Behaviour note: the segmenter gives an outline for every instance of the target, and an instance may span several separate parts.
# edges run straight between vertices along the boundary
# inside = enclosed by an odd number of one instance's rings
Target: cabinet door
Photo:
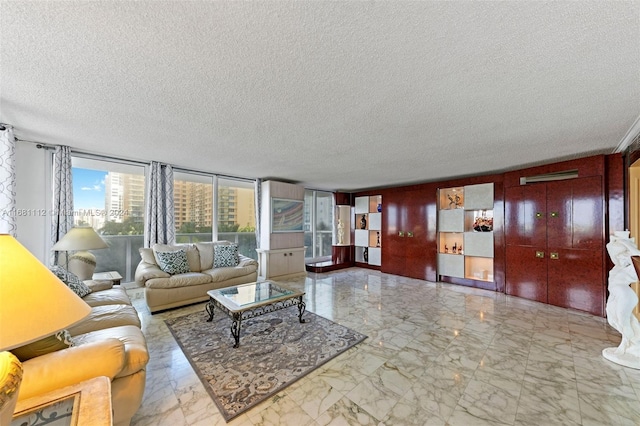
[[[513,245],[507,246],[506,255],[506,284],[505,293],[511,295],[546,303],[548,299],[547,293],[548,289],[547,284],[547,255],[544,251],[534,247]],[[542,257],[538,257],[537,253],[543,253]]]
[[[269,277],[273,277],[287,274],[288,266],[288,259],[285,255],[285,253],[269,253]]]
[[[297,250],[285,253],[288,260],[287,262],[288,272],[289,274],[302,272],[305,270],[304,257],[304,250]]]
[[[405,201],[405,215],[406,230],[411,233],[406,235],[404,252],[405,254],[405,271],[404,276],[420,279],[427,280],[427,257],[430,255],[435,256],[436,247],[433,245],[432,253],[428,253],[427,236],[427,207],[423,196],[422,191],[407,191]]]
[[[585,311],[603,317],[605,304],[605,287],[603,281],[603,250],[559,249],[549,249],[550,255],[548,262],[548,303],[557,306]]]
[[[511,187],[505,188],[505,238],[507,246],[512,245],[546,247],[546,188],[544,184],[534,184],[526,186]]]

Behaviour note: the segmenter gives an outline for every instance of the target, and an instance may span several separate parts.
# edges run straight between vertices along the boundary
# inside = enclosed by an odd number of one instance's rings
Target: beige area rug
[[[212,323],[207,322],[208,315],[204,311],[165,321],[174,336],[226,421],[230,420],[268,398],[353,346],[364,340],[367,336],[307,311],[303,316],[305,323],[298,322],[298,309],[292,308],[278,311],[243,321],[239,348],[232,348],[234,341],[230,331],[231,319],[217,310]]]

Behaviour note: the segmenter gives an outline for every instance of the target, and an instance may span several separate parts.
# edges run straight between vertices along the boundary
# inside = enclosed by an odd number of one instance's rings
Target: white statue
[[[343,245],[344,243],[344,224],[342,220],[340,219],[338,219],[338,243],[339,245]]]
[[[638,303],[638,295],[628,286],[638,280],[631,256],[640,255],[640,251],[634,241],[628,237],[628,231],[614,233],[606,247],[614,266],[609,274],[608,284],[609,296],[606,307],[607,318],[610,325],[622,334],[622,340],[618,348],[607,348],[602,351],[603,357],[618,364],[640,370],[640,323],[633,313],[633,310]]]

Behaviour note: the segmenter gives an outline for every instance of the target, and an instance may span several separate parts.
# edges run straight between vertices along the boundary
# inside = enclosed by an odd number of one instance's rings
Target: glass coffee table
[[[306,322],[302,317],[305,311],[305,304],[302,297],[306,293],[287,289],[269,281],[265,281],[228,287],[216,290],[207,291],[210,299],[205,308],[209,315],[208,322],[213,320],[214,308],[218,308],[232,319],[231,332],[235,340],[234,348],[238,348],[242,321],[279,310],[292,306],[297,306],[299,311],[298,318],[300,323]]]

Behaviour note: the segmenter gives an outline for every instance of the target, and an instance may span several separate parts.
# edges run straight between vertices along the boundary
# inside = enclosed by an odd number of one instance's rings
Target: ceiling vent
[[[542,174],[528,177],[520,177],[520,185],[525,185],[531,183],[543,182],[556,181],[577,178],[578,176],[578,172],[577,168],[572,170],[569,170],[551,173],[546,174]]]

